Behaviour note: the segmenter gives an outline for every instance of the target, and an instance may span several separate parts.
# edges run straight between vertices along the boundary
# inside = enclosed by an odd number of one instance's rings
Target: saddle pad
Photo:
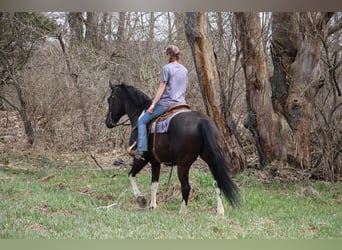
[[[185,112],[192,111],[190,110],[181,110],[176,112],[175,112],[168,117],[164,120],[157,122],[153,122],[150,131],[150,133],[166,133],[168,130],[169,125],[172,118],[176,115],[180,113]]]

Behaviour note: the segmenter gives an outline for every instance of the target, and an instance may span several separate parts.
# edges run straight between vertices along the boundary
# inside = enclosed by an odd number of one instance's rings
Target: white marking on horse
[[[150,209],[155,209],[157,208],[156,197],[157,192],[158,188],[158,182],[152,182],[151,187],[151,198]]]
[[[221,197],[221,191],[218,186],[216,181],[214,181],[214,187],[216,192],[217,202],[217,212],[218,214],[223,216],[225,211],[224,210],[224,209]]]
[[[185,214],[187,209],[187,208],[186,204],[184,200],[182,200],[182,201],[179,213],[181,214]]]
[[[129,177],[133,191],[133,193],[136,198],[140,196],[143,196],[139,189],[137,184],[136,182],[136,178],[131,175]]]

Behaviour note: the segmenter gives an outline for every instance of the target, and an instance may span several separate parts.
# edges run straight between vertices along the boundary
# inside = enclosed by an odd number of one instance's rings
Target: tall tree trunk
[[[71,12],[67,14],[68,20],[68,21],[70,28],[71,37],[70,38],[70,47],[74,48],[75,47],[76,47],[84,42],[83,33],[84,32],[83,25],[83,19],[82,12]]]
[[[232,165],[232,169],[236,172],[243,170],[245,167],[245,158],[236,138],[234,136],[229,127],[227,125],[224,110],[225,109],[221,89],[219,75],[217,70],[215,58],[211,41],[207,34],[208,32],[208,20],[205,13],[186,13],[185,25],[186,33],[190,47],[191,47],[201,90],[207,114],[213,119],[221,134],[220,142]]]
[[[32,145],[34,142],[34,131],[32,126],[31,121],[28,116],[28,114],[26,106],[26,101],[24,100],[24,96],[22,92],[22,89],[16,79],[13,79],[15,88],[17,93],[20,106],[19,110],[18,108],[19,113],[24,125],[24,129],[25,133],[27,136],[28,142]]]
[[[295,163],[301,167],[306,168],[311,166],[310,147],[310,137],[313,115],[313,102],[314,94],[319,83],[320,67],[319,63],[321,54],[322,40],[325,35],[324,33],[327,29],[326,25],[334,13],[289,13],[283,12],[273,14],[272,27],[272,44],[273,60],[278,62],[274,64],[275,71],[279,74],[274,74],[272,82],[274,91],[274,101],[278,103],[292,130],[296,143],[296,151],[293,156]],[[280,87],[278,92],[278,85]]]
[[[121,45],[125,39],[125,27],[126,17],[126,13],[124,12],[120,12],[119,15],[119,22],[117,30],[117,40],[120,47]]]
[[[99,48],[105,51],[106,52],[108,52],[109,46],[109,45],[112,41],[111,21],[111,17],[109,13],[108,12],[104,12],[101,19],[100,24],[100,32],[98,36]]]
[[[245,72],[247,105],[249,118],[247,124],[255,139],[261,164],[266,164],[276,160],[285,160],[293,165],[304,168],[309,167],[311,163],[309,147],[310,133],[312,118],[312,90],[319,73],[320,42],[314,30],[325,26],[327,20],[317,23],[314,28],[309,25],[308,13],[300,15],[299,19],[295,19],[296,13],[285,13],[275,14],[273,21],[273,56],[274,72],[272,77],[268,81],[268,71],[266,65],[266,57],[263,44],[259,13],[235,13],[238,22],[239,36],[242,48],[243,58],[242,64]]]
[[[93,48],[99,48],[98,21],[98,14],[94,12],[88,12],[86,13],[86,17],[85,26],[86,24],[85,40],[88,46],[92,47]]]
[[[147,50],[151,48],[152,48],[152,46],[154,39],[154,35],[155,23],[156,19],[154,15],[154,12],[151,12],[150,15],[149,22],[148,33],[147,44],[146,48]]]
[[[286,159],[288,143],[285,139],[290,137],[291,131],[283,117],[274,112],[271,99],[272,93],[271,86],[268,77],[268,72],[266,62],[266,57],[263,44],[259,17],[257,13],[235,13],[239,31],[239,38],[241,45],[243,57],[242,64],[244,70],[246,86],[246,96],[248,116],[245,126],[251,131],[255,141],[260,163],[264,165],[271,162],[276,159]]]
[[[19,112],[19,114],[24,126],[24,130],[27,137],[28,142],[32,145],[34,143],[35,137],[35,133],[30,119],[28,113],[26,105],[26,102],[20,85],[17,80],[17,77],[12,74],[10,74],[11,84],[15,87],[19,103],[19,107],[18,107],[4,97],[0,91],[0,101],[4,101],[5,102],[10,106]],[[9,68],[11,67],[10,65]],[[1,84],[0,87],[1,89]]]
[[[178,45],[184,41],[186,42],[186,39],[184,29],[184,22],[185,16],[184,12],[174,12],[175,25],[176,29],[176,41]]]
[[[24,13],[19,13],[0,13],[0,59],[1,83],[0,81],[1,89],[3,84],[13,85],[18,99],[19,106],[15,105],[11,101],[6,99],[2,92],[0,92],[0,100],[5,102],[18,111],[24,126],[25,133],[30,144],[33,144],[35,139],[35,135],[30,118],[26,103],[27,99],[23,92],[24,88],[21,83],[20,78],[20,72],[25,67],[32,56],[36,44],[39,40],[42,41],[42,36],[44,36],[44,31],[40,29],[30,22],[36,18],[35,16]]]

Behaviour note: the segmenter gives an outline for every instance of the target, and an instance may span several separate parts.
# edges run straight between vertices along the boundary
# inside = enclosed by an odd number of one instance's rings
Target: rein
[[[115,124],[114,127],[123,126],[129,126],[132,124],[128,123],[126,123],[130,120],[129,116],[127,119],[122,122]],[[139,110],[133,114],[132,117],[136,116],[137,115],[142,111]],[[132,130],[136,129],[137,126],[133,126],[132,129]]]
[[[129,121],[129,118],[128,118],[122,122],[115,124],[114,127],[123,126],[130,126],[130,123],[125,123]]]

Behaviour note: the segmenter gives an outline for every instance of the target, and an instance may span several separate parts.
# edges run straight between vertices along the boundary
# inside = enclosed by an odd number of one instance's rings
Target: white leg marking
[[[139,189],[137,184],[136,182],[136,178],[130,175],[129,177],[133,191],[133,193],[136,198],[140,196],[143,196]]]
[[[217,212],[218,214],[223,216],[224,214],[224,209],[221,197],[221,192],[217,185],[217,183],[218,182],[214,181],[214,187],[216,192],[217,202]]]
[[[158,182],[152,182],[151,187],[151,198],[150,209],[156,209],[157,207],[156,198],[157,200],[156,196],[158,188]]]
[[[186,205],[184,200],[182,200],[182,201],[179,213],[181,214],[185,214],[187,209]]]

